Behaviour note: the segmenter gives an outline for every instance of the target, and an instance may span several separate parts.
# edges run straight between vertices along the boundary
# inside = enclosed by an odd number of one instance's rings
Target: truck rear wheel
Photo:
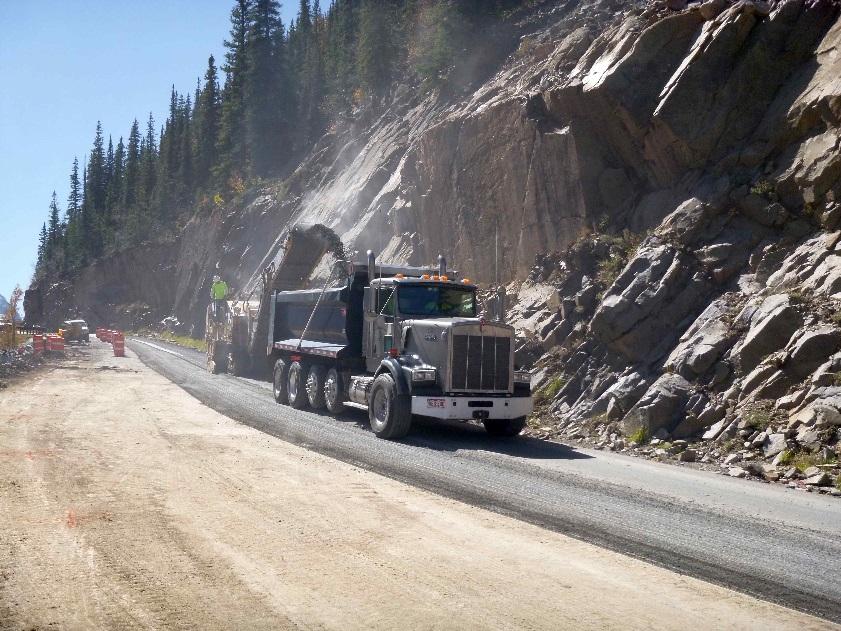
[[[519,435],[525,427],[527,420],[525,416],[512,419],[490,419],[483,421],[484,427],[489,435],[497,437],[511,437]]]
[[[309,405],[314,409],[320,409],[325,407],[324,387],[326,370],[324,366],[315,364],[309,368],[306,380],[306,389]]]
[[[287,383],[288,399],[289,405],[296,409],[302,409],[306,407],[308,403],[306,387],[306,371],[303,365],[297,361],[293,361],[289,367]]]
[[[288,399],[287,381],[288,377],[288,363],[283,359],[278,359],[275,363],[273,373],[273,396],[277,403],[282,404],[288,404]]]
[[[323,389],[325,404],[329,412],[333,414],[340,414],[345,410],[344,401],[345,401],[344,386],[341,374],[336,368],[330,368],[326,376]]]
[[[396,385],[391,375],[387,374],[381,374],[375,379],[371,389],[369,403],[369,419],[372,430],[378,437],[386,439],[395,439],[403,437],[409,432],[411,425],[411,400],[409,396],[398,394]]]

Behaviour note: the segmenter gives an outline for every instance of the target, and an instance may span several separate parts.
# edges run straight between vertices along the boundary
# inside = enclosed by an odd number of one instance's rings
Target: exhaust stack
[[[497,290],[495,315],[497,321],[504,322],[506,313],[506,299],[507,299],[505,287],[500,285]]]
[[[438,255],[438,270],[439,276],[444,276],[447,272],[447,265],[446,258],[442,255]]]
[[[368,277],[369,284],[375,279],[376,275],[376,258],[374,253],[371,249],[367,251]]]

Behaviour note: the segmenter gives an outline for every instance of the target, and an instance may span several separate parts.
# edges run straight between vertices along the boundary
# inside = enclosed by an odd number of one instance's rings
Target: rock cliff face
[[[840,227],[841,218],[841,24],[835,0],[644,2],[547,0],[509,20],[510,39],[501,38],[499,65],[454,97],[401,85],[387,111],[375,118],[361,118],[326,135],[289,178],[196,215],[160,269],[173,272],[152,311],[174,313],[182,322],[200,323],[209,278],[217,264],[239,291],[253,291],[260,269],[278,256],[286,231],[296,223],[323,223],[335,229],[352,250],[374,249],[387,259],[422,263],[445,251],[461,271],[481,282],[505,282],[519,297],[513,314],[525,338],[520,358],[537,362],[545,381],[555,379],[544,410],[552,424],[579,434],[598,427],[600,435],[666,432],[675,437],[698,435],[719,424],[723,435],[736,436],[745,407],[771,399],[778,401],[768,419],[800,448],[786,418],[834,404],[835,368],[841,366],[836,298],[841,290]],[[82,278],[75,289],[77,300],[101,300]],[[136,302],[135,287],[125,288],[122,303]],[[823,424],[832,415],[814,412]]]

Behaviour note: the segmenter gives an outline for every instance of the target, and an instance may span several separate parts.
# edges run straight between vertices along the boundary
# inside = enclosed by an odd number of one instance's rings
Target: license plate
[[[431,399],[427,399],[427,407],[432,408],[445,408],[445,399],[435,399],[429,398]]]

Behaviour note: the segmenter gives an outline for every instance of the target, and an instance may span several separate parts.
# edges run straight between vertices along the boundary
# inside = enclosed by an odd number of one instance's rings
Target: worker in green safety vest
[[[223,281],[219,275],[214,275],[211,287],[211,296],[213,303],[214,318],[219,322],[223,318],[227,305],[225,301],[228,293],[228,285]]]

